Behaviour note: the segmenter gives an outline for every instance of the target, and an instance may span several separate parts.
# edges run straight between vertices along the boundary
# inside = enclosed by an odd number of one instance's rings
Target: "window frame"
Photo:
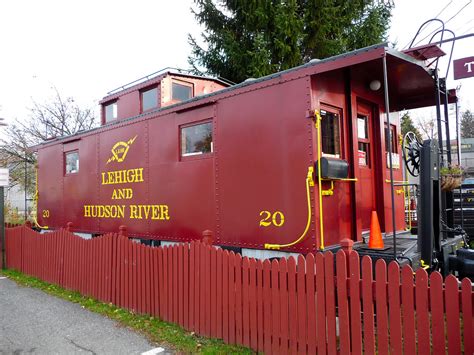
[[[212,118],[203,120],[192,122],[181,125],[178,126],[179,148],[179,161],[183,161],[206,159],[213,157],[215,150],[214,145],[215,139],[214,122]],[[212,140],[211,143],[211,151],[206,153],[196,154],[183,155],[183,149],[182,138],[183,140],[182,131],[183,129],[200,125],[208,124],[209,122],[211,125]]]
[[[328,104],[321,103],[320,106],[321,122],[321,126],[319,134],[321,141],[321,157],[330,157],[338,159],[344,159],[343,142],[343,126],[342,128],[343,120],[343,109],[339,107],[327,105]],[[338,116],[338,130],[339,144],[338,148],[339,152],[338,154],[332,154],[323,152],[323,135],[322,120],[323,120],[322,116],[321,111],[325,111]]]
[[[388,149],[387,143],[389,138],[387,140],[387,130],[392,136],[392,142],[391,140],[392,146],[392,154],[398,154],[397,134],[397,126],[394,124],[390,124],[390,130],[388,130],[388,126],[386,122],[384,124],[385,145],[385,152],[390,152],[386,149]]]
[[[160,104],[159,95],[159,90],[158,85],[154,85],[152,86],[148,86],[144,88],[139,90],[140,102],[140,113],[148,112],[153,110],[159,108]],[[143,106],[143,94],[152,90],[156,90],[156,106],[154,106],[145,110]]]
[[[194,83],[180,80],[173,78],[172,77],[170,88],[171,91],[170,96],[172,102],[175,103],[180,102],[184,102],[191,99],[195,97]],[[191,96],[187,100],[183,100],[175,99],[173,95],[173,85],[175,84],[183,86],[188,87],[191,89]]]
[[[118,100],[115,100],[108,102],[103,105],[103,124],[106,124],[117,120],[118,118]],[[116,108],[115,113],[116,113],[115,117],[109,120],[107,120],[107,107],[111,106],[114,105],[115,105]]]
[[[80,160],[79,149],[72,149],[74,150],[65,151],[63,156],[64,170],[64,174],[65,176],[69,176],[77,174],[80,170]],[[77,153],[77,163],[76,165],[77,169],[76,171],[68,172],[67,169],[67,156],[70,154],[75,154],[73,153]]]
[[[361,138],[357,133],[357,153],[358,155],[360,150],[359,145],[361,144],[365,146],[367,150],[365,151],[366,155],[366,164],[360,164],[359,157],[357,157],[358,164],[359,168],[372,169],[374,162],[374,158],[372,150],[372,144],[374,144],[371,138],[371,118],[370,114],[366,114],[361,112],[357,112],[356,116],[357,120],[357,125],[361,116],[365,121],[365,132],[366,138]],[[358,133],[358,126],[357,131]]]

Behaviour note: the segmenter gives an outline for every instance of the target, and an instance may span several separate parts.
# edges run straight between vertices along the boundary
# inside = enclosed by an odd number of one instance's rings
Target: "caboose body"
[[[202,238],[202,231],[211,230],[215,245],[239,248],[246,254],[256,256],[258,250],[275,249],[286,252],[305,253],[337,246],[343,238],[360,242],[370,227],[372,211],[376,211],[383,232],[405,229],[403,188],[395,187],[393,205],[391,199],[390,156],[394,182],[403,180],[398,110],[434,105],[435,89],[429,71],[423,62],[382,44],[323,60],[314,60],[299,67],[231,86],[222,81],[169,71],[143,81],[119,89],[102,100],[102,126],[96,129],[48,141],[38,147],[38,224],[53,230],[72,222],[73,231],[94,235],[117,231],[125,224],[129,236],[146,240],[184,242]],[[319,159],[346,166],[347,174],[341,177],[318,176]],[[384,90],[383,58],[386,62],[388,91]],[[389,101],[390,125],[387,124],[386,105]],[[392,219],[392,205],[396,207]]]

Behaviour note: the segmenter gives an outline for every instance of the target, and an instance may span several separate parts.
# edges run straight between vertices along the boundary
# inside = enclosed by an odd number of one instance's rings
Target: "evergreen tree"
[[[401,118],[401,133],[404,138],[405,134],[411,131],[412,132],[422,141],[422,137],[417,127],[415,126],[413,121],[409,114],[408,110],[407,112],[403,113],[402,117]]]
[[[474,118],[473,114],[470,110],[466,110],[462,115],[461,122],[461,137],[464,138],[474,138]]]
[[[220,76],[238,83],[250,77],[259,77],[302,64],[313,58],[324,58],[380,42],[385,40],[393,5],[392,0],[268,0],[258,1],[236,0],[194,0],[197,7],[193,12],[198,22],[205,27],[203,38],[204,46],[200,46],[195,37],[189,34],[189,42],[193,48],[188,60],[194,71],[200,73],[202,67],[207,73]]]

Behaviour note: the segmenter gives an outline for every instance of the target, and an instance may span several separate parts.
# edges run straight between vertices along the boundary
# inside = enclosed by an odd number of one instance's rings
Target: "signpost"
[[[2,269],[6,269],[6,265],[5,242],[5,232],[4,209],[4,187],[7,187],[9,183],[9,170],[2,168],[0,171],[0,224],[1,222],[0,229],[1,237],[2,259]]]

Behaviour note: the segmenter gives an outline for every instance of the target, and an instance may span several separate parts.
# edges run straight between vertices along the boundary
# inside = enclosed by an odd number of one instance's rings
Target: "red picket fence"
[[[474,352],[473,295],[471,282],[465,278],[460,284],[452,274],[444,280],[437,271],[429,275],[420,268],[414,275],[411,267],[391,263],[388,267],[382,259],[376,262],[374,275],[372,261],[368,256],[361,259],[355,251],[348,256],[341,250],[335,255],[329,252],[272,261],[251,259],[198,242],[167,247],[149,247],[131,241],[117,234],[110,234],[90,240],[84,240],[64,230],[41,235],[24,226],[6,229],[7,266],[44,280],[118,306],[176,323],[188,330],[204,336],[220,338],[227,343],[243,345],[267,353],[340,353],[395,354],[428,353],[470,354]]]

